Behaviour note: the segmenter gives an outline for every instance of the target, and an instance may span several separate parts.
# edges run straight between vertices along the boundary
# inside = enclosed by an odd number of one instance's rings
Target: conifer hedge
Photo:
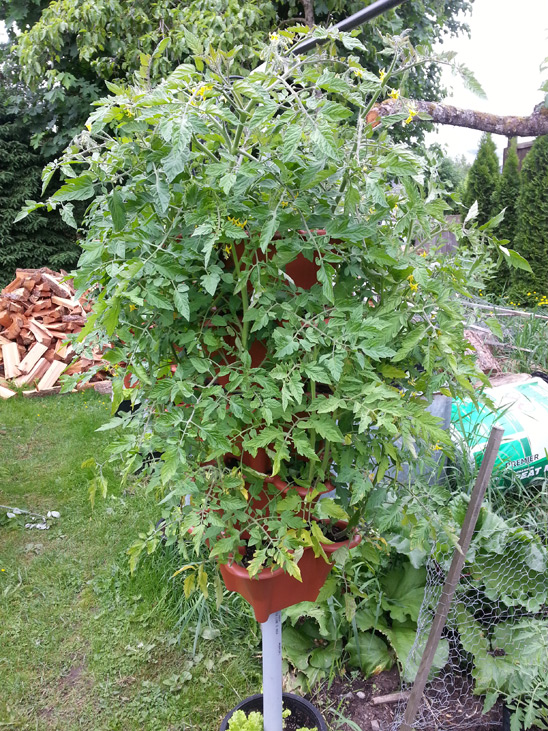
[[[504,218],[496,229],[497,238],[508,240],[510,248],[515,248],[515,240],[517,228],[518,212],[518,201],[520,193],[521,181],[517,148],[515,137],[510,144],[501,175],[493,197],[493,208],[495,214],[505,208]],[[502,262],[490,284],[490,291],[495,294],[501,294],[507,291],[510,284],[511,272],[506,263]]]
[[[469,209],[476,200],[478,204],[478,215],[477,220],[480,225],[486,223],[494,214],[493,198],[500,176],[498,159],[495,145],[489,133],[484,133],[481,139],[476,158],[469,171],[463,203]]]
[[[521,172],[521,190],[518,202],[518,217],[515,248],[521,255],[527,259],[533,271],[532,273],[516,270],[512,275],[512,293],[514,301],[525,304],[534,302],[534,291],[539,296],[548,295],[548,136],[540,136],[535,141],[523,164]]]
[[[36,211],[20,222],[14,223],[15,217],[26,200],[39,198],[41,189],[41,172],[46,161],[31,148],[25,133],[25,127],[16,119],[0,112],[0,289],[13,279],[16,268],[48,266],[55,270],[72,268],[76,263],[79,253],[74,231],[64,224],[58,213]]]

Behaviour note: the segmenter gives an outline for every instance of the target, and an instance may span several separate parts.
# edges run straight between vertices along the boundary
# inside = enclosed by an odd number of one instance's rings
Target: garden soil
[[[322,699],[323,704],[335,709],[347,719],[353,722],[362,731],[388,731],[399,707],[399,703],[385,703],[375,706],[373,699],[400,691],[399,671],[395,667],[388,671],[383,672],[366,680],[359,678],[353,680],[342,677],[335,680],[327,691],[327,696]],[[439,720],[431,725],[420,725],[421,731],[460,731],[464,729],[476,731],[499,731],[502,727],[502,704],[497,704],[487,715],[482,715],[483,700],[469,693],[463,693],[457,681],[453,685],[453,703],[449,701],[447,705],[454,708],[454,713],[448,712],[443,720],[443,728],[439,724]],[[328,723],[341,731],[355,731],[355,727],[342,723],[339,714],[332,712],[331,719],[326,711]]]

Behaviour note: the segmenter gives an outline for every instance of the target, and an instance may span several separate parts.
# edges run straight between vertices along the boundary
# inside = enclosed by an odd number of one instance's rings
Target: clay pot
[[[294,282],[297,287],[307,290],[317,283],[317,274],[319,270],[319,266],[314,258],[312,262],[301,253],[299,253],[294,260],[285,265],[285,272]],[[264,253],[257,248],[256,255],[258,261],[265,261],[273,257],[274,252],[272,249]],[[240,242],[234,246],[236,254],[240,260],[245,248],[245,242]],[[278,231],[273,235],[272,240],[280,240],[284,237]],[[298,232],[304,239],[308,235],[306,231],[300,229]],[[319,235],[325,235],[325,230],[319,230],[315,232]],[[248,291],[252,290],[251,283],[248,283]],[[227,268],[231,266],[230,259],[227,262]]]
[[[270,614],[303,601],[315,601],[332,567],[332,563],[325,561],[322,557],[316,558],[312,549],[307,547],[298,563],[301,572],[302,582],[280,569],[265,569],[254,578],[250,578],[248,572],[243,566],[236,564],[220,564],[220,570],[227,589],[238,593],[252,605],[257,622],[266,622]],[[332,544],[321,544],[328,558],[338,549],[344,546],[350,549],[355,547],[362,540],[358,533],[350,539]],[[344,523],[338,523],[337,527],[344,528]]]
[[[241,456],[236,456],[230,453],[224,456],[224,462],[227,467],[238,466],[241,462],[246,466],[254,470],[263,474],[267,474],[271,470],[271,465],[265,449],[261,448],[257,449],[257,455],[254,457],[248,452],[241,450],[241,438],[235,442],[241,451]]]

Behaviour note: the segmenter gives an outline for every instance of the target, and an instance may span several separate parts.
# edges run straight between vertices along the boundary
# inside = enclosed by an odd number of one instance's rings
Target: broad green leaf
[[[532,273],[531,267],[527,260],[515,251],[500,245],[499,249],[503,254],[508,265],[514,268],[523,270]]]
[[[155,190],[156,197],[161,213],[164,214],[167,210],[169,206],[170,202],[170,192],[168,183],[161,177],[157,173],[156,178]]]
[[[428,328],[424,327],[416,327],[407,334],[401,344],[400,348],[393,357],[393,362],[398,362],[404,359],[423,338]]]
[[[284,624],[282,631],[282,647],[284,655],[297,670],[305,671],[308,667],[310,654],[316,647],[314,640],[301,633],[297,628]]]
[[[416,622],[423,601],[426,579],[425,568],[415,569],[408,562],[401,566],[391,569],[389,573],[385,575],[381,581],[384,592],[382,600],[382,608],[389,612],[393,620],[403,622],[408,618]]]
[[[203,46],[199,38],[187,28],[184,28],[183,30],[186,43],[192,52],[197,55],[201,55],[204,51]]]
[[[360,667],[366,678],[372,675],[376,675],[383,671],[391,668],[394,663],[394,658],[385,641],[379,636],[370,632],[358,632],[357,637],[352,637],[347,646],[349,654],[349,662],[354,667]]]
[[[495,318],[486,318],[485,322],[493,334],[499,339],[503,339],[503,334],[502,327],[499,321]]]
[[[86,200],[94,196],[95,190],[93,180],[90,175],[85,174],[69,180],[54,194],[53,199],[59,201]]]
[[[122,230],[125,226],[126,222],[126,215],[124,202],[119,192],[114,190],[107,199],[109,209],[114,226],[114,230],[117,232]]]
[[[302,128],[297,124],[291,124],[284,132],[284,139],[282,153],[282,160],[286,162],[290,161],[296,151],[302,136]]]
[[[201,282],[205,290],[212,296],[214,295],[220,280],[220,273],[217,271],[213,271],[201,277]]]
[[[352,116],[352,111],[347,107],[343,106],[343,105],[333,101],[326,101],[320,108],[321,115],[330,121],[339,121]]]
[[[121,304],[119,298],[114,298],[110,300],[108,307],[102,317],[102,322],[108,335],[112,336],[118,324]]]
[[[74,205],[71,203],[67,203],[61,206],[61,217],[64,222],[72,228],[77,229],[77,224],[75,220],[73,212],[74,210]]]
[[[262,252],[266,252],[269,244],[276,230],[278,223],[278,219],[275,211],[272,216],[266,223],[263,227],[261,232],[260,241],[260,247]]]
[[[403,679],[409,683],[413,683],[415,678],[428,636],[428,632],[423,627],[417,646],[414,645],[417,638],[417,627],[406,627],[394,621],[392,628],[383,630],[395,651],[402,670]],[[435,674],[447,664],[449,653],[449,645],[447,639],[440,639],[434,657],[429,677],[431,680]]]
[[[190,318],[189,297],[187,291],[175,290],[173,294],[173,298],[175,306],[178,312],[188,321]]]
[[[301,429],[314,429],[321,437],[335,442],[342,443],[344,440],[342,433],[335,421],[327,415],[324,415],[308,419],[302,419],[297,423],[297,427]]]
[[[156,291],[147,291],[146,296],[146,303],[156,308],[171,310],[172,308],[172,303],[166,298],[160,294]]]

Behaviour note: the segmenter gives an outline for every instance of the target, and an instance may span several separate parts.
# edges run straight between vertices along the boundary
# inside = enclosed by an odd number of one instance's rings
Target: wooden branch
[[[448,105],[436,102],[387,99],[375,107],[368,116],[368,120],[374,125],[378,118],[399,113],[408,113],[410,108],[419,113],[425,113],[429,115],[434,123],[468,128],[501,135],[508,137],[534,137],[548,134],[548,109],[542,105],[538,105],[530,116],[526,117],[510,116],[498,116],[490,113],[461,109]],[[420,121],[418,116],[414,116],[413,121]]]

